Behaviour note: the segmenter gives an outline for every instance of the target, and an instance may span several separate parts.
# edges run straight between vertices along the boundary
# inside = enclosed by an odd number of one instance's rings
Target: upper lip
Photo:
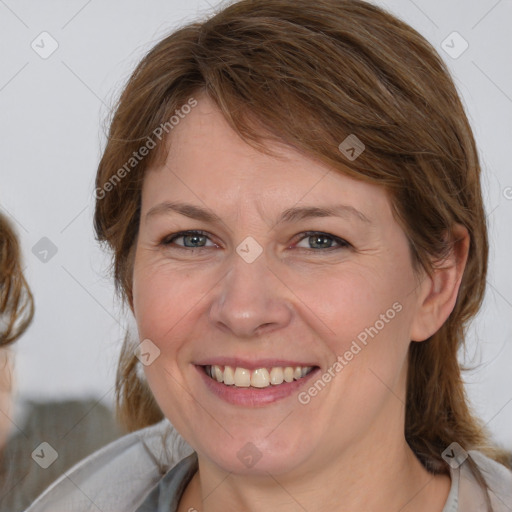
[[[248,359],[232,357],[214,357],[212,358],[208,358],[195,363],[197,366],[227,366],[244,368],[249,370],[253,370],[261,368],[284,367],[313,367],[318,365],[310,362],[304,362],[288,359],[277,359],[273,358],[261,359]]]

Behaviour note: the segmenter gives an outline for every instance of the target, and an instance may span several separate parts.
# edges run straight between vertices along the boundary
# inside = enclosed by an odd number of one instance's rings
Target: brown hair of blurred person
[[[22,271],[20,249],[18,240],[11,226],[5,217],[0,213],[0,414],[0,451],[7,438],[10,426],[10,421],[12,381],[12,356],[8,347],[23,334],[32,320],[34,312],[34,306],[33,297]]]
[[[1,317],[0,330],[0,347],[5,347],[19,338],[28,327],[33,317],[34,309],[33,296],[22,272],[20,248],[16,235],[6,218],[0,214],[0,313]]]

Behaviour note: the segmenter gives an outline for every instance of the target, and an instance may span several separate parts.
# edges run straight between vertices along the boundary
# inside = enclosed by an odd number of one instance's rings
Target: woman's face
[[[281,158],[264,155],[240,140],[208,98],[204,98],[171,132],[171,148],[165,165],[148,170],[143,187],[141,216],[134,267],[133,305],[141,340],[150,340],[145,373],[162,411],[203,459],[228,471],[279,474],[325,466],[342,455],[361,454],[403,442],[404,401],[407,351],[414,332],[419,300],[418,281],[413,271],[406,237],[392,215],[389,199],[382,188],[344,176],[286,147],[276,146]],[[215,374],[229,382],[222,383],[206,374],[213,365]],[[201,233],[179,234],[191,230]]]

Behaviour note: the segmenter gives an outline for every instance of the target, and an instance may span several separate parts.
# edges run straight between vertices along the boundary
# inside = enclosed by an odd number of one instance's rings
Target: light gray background
[[[34,323],[17,347],[18,393],[45,398],[93,395],[107,403],[112,402],[116,360],[126,324],[107,271],[109,259],[95,243],[92,228],[94,175],[104,142],[103,123],[126,78],[145,52],[172,29],[212,10],[206,0],[156,0],[149,2],[100,0],[46,1],[0,0],[0,129],[1,151],[0,178],[0,208],[13,222],[22,241],[27,275],[37,303]],[[417,29],[436,47],[450,67],[474,129],[484,170],[484,189],[492,247],[488,290],[484,307],[470,331],[466,363],[476,368],[466,374],[467,388],[476,409],[499,441],[512,449],[512,271],[510,266],[512,245],[512,176],[510,168],[512,109],[511,37],[512,1],[506,0],[462,1],[392,0],[377,3],[386,7]],[[30,47],[44,30],[58,42],[58,49],[45,60]],[[48,237],[59,251],[44,264],[31,250],[42,237]],[[442,48],[444,40],[453,56],[463,48],[453,32],[457,31],[470,46],[455,59]]]

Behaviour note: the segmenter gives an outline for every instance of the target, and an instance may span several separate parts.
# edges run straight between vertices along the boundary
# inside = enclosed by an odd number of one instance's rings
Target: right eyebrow
[[[187,203],[166,201],[159,204],[150,209],[146,215],[146,220],[152,216],[160,214],[166,214],[171,212],[175,212],[187,217],[209,223],[221,223],[222,221],[220,217],[205,208]]]

